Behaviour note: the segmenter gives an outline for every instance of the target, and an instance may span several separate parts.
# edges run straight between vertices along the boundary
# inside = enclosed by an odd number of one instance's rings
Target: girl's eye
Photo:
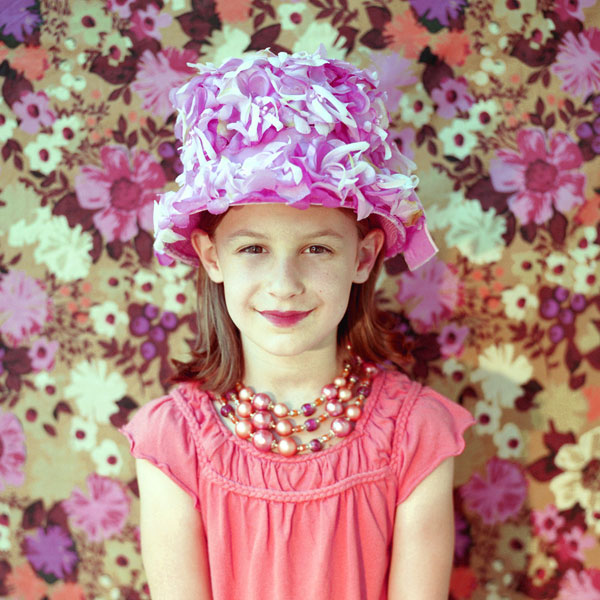
[[[243,253],[254,254],[259,254],[263,252],[264,251],[263,247],[262,247],[258,245],[252,245],[250,246],[245,247],[239,252]]]
[[[311,254],[319,254],[330,253],[331,251],[327,248],[323,246],[319,245],[312,245],[307,248],[307,251]]]

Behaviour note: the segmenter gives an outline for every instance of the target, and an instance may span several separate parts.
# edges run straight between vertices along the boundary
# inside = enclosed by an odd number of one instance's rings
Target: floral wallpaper
[[[388,261],[378,290],[381,306],[393,313],[414,358],[410,373],[471,410],[477,420],[455,473],[456,546],[450,598],[600,600],[600,281],[600,1],[584,0],[10,0],[0,8],[0,597],[25,600],[144,599],[149,596],[139,554],[138,501],[134,469],[125,440],[117,431],[137,407],[166,391],[171,358],[183,358],[194,335],[194,273],[187,267],[160,268],[152,256],[152,205],[157,192],[171,188],[180,169],[167,90],[187,80],[197,60],[219,63],[227,57],[268,47],[275,51],[315,50],[321,42],[330,56],[346,58],[365,68],[377,70],[387,95],[393,136],[400,149],[419,164],[420,191],[440,253],[429,263],[411,274],[401,259]]]

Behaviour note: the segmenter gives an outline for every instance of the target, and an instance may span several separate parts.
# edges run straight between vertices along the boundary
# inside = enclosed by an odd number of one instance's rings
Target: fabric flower
[[[558,530],[565,525],[565,518],[560,515],[555,505],[550,504],[541,510],[533,510],[531,514],[533,521],[535,533],[537,535],[549,543],[553,543],[557,540],[558,534]]]
[[[39,134],[37,137],[26,145],[23,153],[28,157],[31,169],[42,173],[47,176],[54,171],[61,162],[63,157],[60,149],[61,145],[57,136],[46,134]]]
[[[514,287],[502,291],[502,300],[505,306],[505,312],[508,317],[519,321],[524,319],[528,309],[537,309],[539,305],[539,300],[537,296],[531,293],[527,285],[520,283]]]
[[[8,2],[4,4],[0,13],[0,31],[5,36],[12,36],[18,41],[23,42],[27,36],[31,35],[36,28],[41,24],[41,16],[35,11],[36,5],[36,0],[21,0],[18,2]]]
[[[431,98],[437,105],[437,113],[442,117],[448,119],[454,118],[459,111],[462,112],[468,111],[469,107],[474,104],[474,99],[468,92],[468,86],[464,77],[457,79],[446,77],[440,82],[439,87],[435,87],[431,92]]]
[[[131,29],[138,39],[141,40],[146,37],[150,37],[159,41],[163,38],[160,29],[168,27],[172,22],[172,16],[166,12],[161,12],[159,8],[153,3],[148,3],[144,9],[140,8],[135,11],[131,18],[132,27]]]
[[[596,540],[594,536],[585,533],[581,527],[576,526],[568,531],[564,531],[559,537],[558,542],[557,556],[564,561],[573,559],[584,563],[585,557],[583,551],[592,548],[596,546]]]
[[[126,148],[115,146],[104,146],[101,151],[102,168],[89,165],[82,167],[80,172],[75,178],[75,189],[79,203],[83,208],[97,209],[93,217],[94,224],[108,242],[118,240],[125,242],[135,237],[140,229],[151,230],[153,206],[156,193],[166,182],[163,170],[150,154],[140,150],[135,150],[130,154]]]
[[[172,88],[181,86],[194,71],[188,64],[196,58],[196,54],[188,50],[180,51],[174,48],[166,48],[154,54],[149,50],[145,50],[140,59],[136,80],[131,84],[131,88],[143,98],[143,108],[165,120],[173,111],[173,107],[169,100],[169,93]]]
[[[562,40],[555,62],[552,66],[552,71],[558,75],[563,81],[562,89],[571,94],[584,98],[593,93],[600,91],[600,28],[590,27],[576,35],[571,31],[567,31]]]
[[[78,488],[74,489],[69,499],[63,501],[62,505],[65,509],[73,525],[85,531],[90,541],[96,542],[105,540],[121,532],[129,513],[129,506],[130,502],[120,483],[109,478],[93,473],[86,480],[88,491],[87,495]]]
[[[24,552],[34,569],[61,579],[72,573],[79,559],[76,553],[73,540],[69,536],[61,527],[53,525],[46,528],[38,528],[35,534],[25,536],[24,543]]]
[[[470,129],[471,121],[464,119],[454,119],[449,125],[440,129],[438,136],[443,145],[443,154],[456,157],[461,160],[471,154],[478,141],[473,129]]]
[[[28,352],[28,355],[31,361],[31,365],[34,371],[46,370],[49,371],[54,367],[55,355],[59,347],[59,342],[55,340],[52,341],[44,337],[43,337],[36,340]]]
[[[443,357],[460,356],[464,348],[464,343],[466,338],[469,333],[469,326],[460,326],[455,323],[446,324],[438,337],[438,342]]]
[[[26,460],[25,437],[21,424],[17,417],[11,413],[0,410],[0,492],[4,490],[6,485],[19,486],[23,484],[24,480],[23,466]]]
[[[450,25],[450,20],[456,20],[467,4],[467,0],[409,0],[410,3],[420,17],[424,17],[430,21],[436,19],[441,25],[446,26]]]
[[[21,95],[18,101],[11,106],[14,113],[20,120],[20,126],[22,130],[30,134],[34,134],[38,132],[41,127],[52,125],[56,118],[55,113],[49,109],[49,100],[47,95],[41,91],[36,93],[28,91]]]
[[[577,171],[583,161],[580,149],[567,134],[560,132],[550,134],[547,140],[543,131],[536,129],[521,129],[517,135],[518,153],[510,150],[501,150],[497,152],[498,158],[492,160],[490,166],[490,174],[493,186],[498,192],[513,193],[508,199],[509,207],[523,224],[533,223],[542,224],[549,220],[552,215],[552,208],[564,213],[584,203],[585,175]]]
[[[494,434],[498,431],[502,410],[498,405],[489,403],[482,400],[477,402],[475,406],[474,417],[476,419],[475,428],[478,434]]]
[[[112,439],[105,439],[95,448],[91,451],[91,457],[95,464],[98,474],[108,477],[114,476],[118,476],[123,466],[123,459],[118,446]]]
[[[46,322],[52,319],[53,307],[52,301],[46,294],[44,285],[39,281],[27,275],[24,271],[16,270],[10,270],[0,277],[0,332],[9,344],[16,347],[33,335],[39,333]]]
[[[501,458],[517,458],[522,455],[524,448],[523,436],[519,428],[513,423],[506,423],[501,429],[493,434],[493,440],[498,450],[497,455]]]

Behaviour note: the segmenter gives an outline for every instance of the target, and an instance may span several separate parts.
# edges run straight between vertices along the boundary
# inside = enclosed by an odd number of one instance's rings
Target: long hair
[[[191,352],[191,361],[172,361],[176,371],[169,379],[173,382],[200,381],[206,389],[220,394],[232,389],[236,383],[243,380],[243,361],[242,346],[239,332],[229,316],[226,305],[223,284],[212,282],[204,268],[200,266],[197,273],[197,337]],[[394,329],[394,321],[392,316],[377,307],[375,292],[376,284],[383,265],[384,256],[381,250],[367,280],[363,284],[352,283],[347,310],[338,327],[338,346],[343,354],[348,354],[347,346],[351,347],[353,353],[368,361],[391,365],[402,371],[411,361],[405,347],[404,335]],[[206,212],[202,220],[202,229],[212,236],[223,215],[212,215]],[[358,232],[361,239],[378,224],[368,219],[357,221]]]

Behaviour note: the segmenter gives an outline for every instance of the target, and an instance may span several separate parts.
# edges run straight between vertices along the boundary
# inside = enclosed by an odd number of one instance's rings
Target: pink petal
[[[131,171],[127,152],[123,148],[112,146],[107,146],[102,148],[101,153],[101,158],[105,169],[112,179],[115,180],[124,177],[129,179],[131,175]]]
[[[519,131],[517,138],[517,143],[522,155],[529,162],[539,159],[546,161],[547,157],[544,133],[537,129],[524,129]]]
[[[529,191],[524,191],[511,196],[508,200],[508,204],[511,211],[518,217],[522,224],[527,224],[532,221],[538,224],[544,223],[550,219],[552,215],[552,205],[551,196],[548,194],[537,193]]]
[[[104,171],[91,166],[83,166],[80,172],[75,178],[75,189],[78,201],[81,207],[88,209],[97,209],[110,205],[110,187],[112,182]]]
[[[111,242],[117,239],[123,242],[130,240],[138,233],[137,219],[135,213],[129,212],[116,211],[111,206],[105,209],[96,213],[93,218],[94,224],[101,233],[107,242]]]
[[[557,188],[554,194],[554,202],[557,209],[563,213],[567,212],[576,206],[583,204],[585,200],[584,195],[585,179],[585,175],[581,173],[566,173],[559,176],[557,180]]]
[[[550,144],[550,162],[556,166],[560,170],[565,170],[578,168],[583,163],[583,158],[579,148],[568,135],[562,132],[558,132],[552,137]]]
[[[140,151],[135,154],[133,160],[133,180],[144,185],[145,188],[157,189],[161,188],[165,185],[166,181],[163,169],[161,167],[150,154]]]
[[[525,188],[524,176],[526,168],[526,164],[521,160],[508,162],[503,158],[491,159],[490,166],[490,175],[493,187],[496,191],[503,192],[510,192]]]

